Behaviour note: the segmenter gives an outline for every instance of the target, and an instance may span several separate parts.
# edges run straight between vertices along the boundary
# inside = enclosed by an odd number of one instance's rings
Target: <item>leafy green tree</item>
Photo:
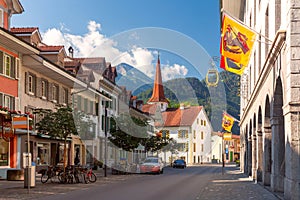
[[[121,114],[120,116],[111,119],[111,127],[110,132],[111,136],[107,138],[114,144],[114,145],[127,151],[132,151],[139,146],[139,144],[144,146],[146,152],[151,151],[153,152],[161,149],[168,144],[170,139],[163,137],[158,137],[153,135],[149,135],[147,131],[147,125],[148,125],[147,121],[131,116],[128,114]]]
[[[121,114],[121,115],[115,118],[111,118],[111,122],[110,135],[108,138],[114,145],[127,151],[132,151],[136,148],[138,147],[142,138],[147,137],[147,122],[138,118],[134,117],[132,117],[128,114]]]
[[[67,150],[66,148],[67,138],[72,135],[77,135],[80,133],[87,131],[88,126],[87,123],[88,120],[84,113],[80,112],[75,113],[71,107],[62,107],[60,106],[55,109],[55,111],[51,110],[41,110],[36,114],[43,117],[40,121],[36,124],[38,132],[44,134],[48,135],[52,138],[58,138],[64,141],[64,154],[63,158],[64,168],[67,164]]]

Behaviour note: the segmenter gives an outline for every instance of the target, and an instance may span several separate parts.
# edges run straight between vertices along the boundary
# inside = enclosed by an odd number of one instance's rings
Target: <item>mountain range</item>
[[[170,103],[169,107],[178,107],[181,103],[192,106],[195,105],[200,105],[204,106],[205,110],[209,117],[214,130],[215,131],[222,131],[222,114],[224,110],[238,120],[239,119],[240,107],[239,87],[240,80],[240,76],[231,73],[226,71],[219,72],[219,81],[217,87],[208,87],[205,80],[200,80],[195,77],[179,78],[170,80],[163,83],[165,96],[169,99]],[[154,81],[142,72],[134,67],[125,63],[122,63],[116,66],[118,75],[116,79],[117,86],[126,86],[126,90],[131,90],[133,95],[138,96],[138,99],[144,100],[144,104],[151,97],[152,93],[153,83]],[[232,131],[235,134],[239,134],[239,126],[235,122]]]

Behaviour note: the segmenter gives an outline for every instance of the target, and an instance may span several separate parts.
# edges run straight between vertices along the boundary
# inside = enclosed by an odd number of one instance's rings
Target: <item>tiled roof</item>
[[[64,46],[50,46],[46,45],[44,46],[40,46],[38,47],[41,51],[46,52],[59,52],[62,48],[63,50]]]
[[[157,104],[144,104],[142,107],[142,111],[149,114],[154,115],[155,113]]]
[[[11,29],[10,27],[10,32],[14,33],[15,34],[28,33],[32,33],[37,30],[38,30],[38,27],[12,27]]]
[[[74,61],[64,61],[64,66],[66,67],[70,66],[68,67],[75,67],[80,66],[80,62],[78,61],[72,60]]]
[[[168,109],[164,112],[162,112],[162,116],[163,118],[164,124],[159,124],[157,123],[154,125],[159,126],[175,127],[180,126],[190,126],[193,124],[202,108],[204,107],[200,106],[193,106],[191,107],[190,107],[182,109],[178,108]]]
[[[89,58],[74,58],[72,59],[80,61],[82,64],[88,64],[86,63],[93,64],[102,63],[106,60],[105,59],[104,57],[91,57]]]

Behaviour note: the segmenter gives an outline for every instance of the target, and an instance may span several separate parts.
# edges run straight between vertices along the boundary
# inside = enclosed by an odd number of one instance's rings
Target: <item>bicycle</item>
[[[55,182],[54,178],[57,176],[60,171],[60,168],[51,166],[48,166],[47,170],[45,169],[41,171],[42,176],[41,177],[41,181],[43,184],[47,182],[48,182],[48,181],[50,178],[51,182]]]
[[[82,172],[84,176],[84,180],[86,184],[89,183],[93,183],[97,181],[97,177],[92,170],[92,168],[81,168],[81,174]]]

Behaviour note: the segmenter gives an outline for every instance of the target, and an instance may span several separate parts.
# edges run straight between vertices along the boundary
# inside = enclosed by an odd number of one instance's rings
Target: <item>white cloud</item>
[[[154,77],[156,60],[156,56],[157,52],[154,52],[142,47],[133,46],[130,52],[121,52],[117,47],[117,42],[105,36],[101,31],[101,24],[97,23],[94,21],[90,21],[87,26],[88,33],[81,35],[76,35],[69,33],[69,30],[62,23],[60,29],[53,28],[49,29],[44,33],[42,33],[43,42],[48,45],[65,45],[66,52],[70,45],[74,48],[74,57],[105,57],[106,61],[110,62],[114,65],[124,62],[135,67],[147,75],[152,78]],[[170,66],[169,64],[162,67],[162,75],[164,81],[174,78],[178,77],[182,77],[187,74],[188,69],[184,66],[181,66],[177,64]],[[133,37],[138,38],[138,33],[134,33]]]
[[[165,81],[176,78],[181,78],[185,77],[186,74],[187,76],[188,70],[185,66],[176,64],[172,65],[173,66],[167,65],[161,66],[162,76],[163,81]]]

